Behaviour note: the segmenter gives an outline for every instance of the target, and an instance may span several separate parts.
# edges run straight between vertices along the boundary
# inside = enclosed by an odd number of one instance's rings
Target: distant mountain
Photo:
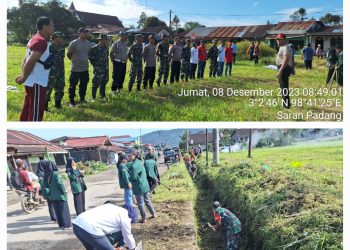
[[[161,130],[149,133],[142,135],[142,144],[152,144],[156,145],[165,144],[169,147],[173,147],[178,146],[181,138],[185,131],[185,129],[175,129],[171,130]],[[189,129],[190,134],[194,134],[202,132],[205,132],[205,129]]]

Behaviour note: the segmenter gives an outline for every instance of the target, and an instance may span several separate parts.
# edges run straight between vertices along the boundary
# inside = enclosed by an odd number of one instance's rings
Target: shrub
[[[78,169],[83,171],[84,173],[84,175],[92,175],[106,170],[110,167],[109,166],[102,162],[96,161],[89,161],[84,164],[83,162],[79,162],[77,163],[77,167]]]

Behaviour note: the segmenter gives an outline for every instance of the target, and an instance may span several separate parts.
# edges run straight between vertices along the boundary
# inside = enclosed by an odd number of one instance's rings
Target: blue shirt
[[[233,44],[231,48],[233,49],[233,53],[237,53],[238,49],[238,46],[235,44]]]
[[[311,47],[307,47],[303,49],[304,60],[312,60],[314,55],[314,51]]]

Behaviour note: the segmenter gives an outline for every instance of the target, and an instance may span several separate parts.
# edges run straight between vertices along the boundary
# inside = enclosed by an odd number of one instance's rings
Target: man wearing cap
[[[86,102],[85,98],[88,84],[89,80],[89,66],[88,55],[91,48],[94,44],[88,40],[87,41],[89,31],[86,28],[82,27],[78,30],[79,37],[71,42],[68,47],[67,57],[71,62],[71,67],[69,93],[70,107],[75,107],[75,91],[78,84],[80,81],[79,88],[80,103],[84,103]]]
[[[219,52],[217,46],[217,40],[213,40],[212,42],[213,44],[211,48],[209,49],[208,53],[208,57],[210,60],[210,66],[209,73],[209,77],[216,77],[216,74],[218,66],[217,60],[218,58],[218,54]]]
[[[144,166],[146,171],[147,179],[148,182],[150,187],[150,193],[153,193],[154,195],[154,191],[157,185],[158,185],[159,179],[158,163],[156,161],[154,155],[150,155],[148,159],[144,161]]]
[[[168,55],[169,49],[169,39],[168,35],[164,33],[162,36],[162,40],[157,46],[156,50],[156,54],[159,58],[160,64],[158,75],[157,84],[159,87],[163,78],[163,80],[164,85],[166,85],[169,73],[169,59]]]
[[[191,41],[190,39],[186,39],[186,44],[182,49],[181,69],[181,77],[182,81],[186,81],[187,82],[191,75]]]
[[[221,225],[225,228],[226,232],[226,250],[238,250],[239,248],[239,234],[241,231],[241,223],[240,221],[232,212],[225,208],[222,208],[219,202],[215,201],[213,204],[213,209],[214,217],[216,224],[214,227],[216,229]]]
[[[291,47],[287,44],[285,34],[278,34],[276,37],[277,42],[279,47],[279,51],[277,54],[276,60],[276,64],[278,68],[277,79],[278,77],[279,84],[282,91],[283,102],[283,106],[286,108],[290,108],[289,87],[289,78],[292,73],[293,61],[292,55],[292,51]]]
[[[49,104],[52,91],[55,90],[55,107],[59,109],[61,108],[61,103],[64,95],[65,79],[65,70],[64,65],[65,49],[63,43],[63,36],[61,32],[57,31],[52,35],[52,41],[49,46],[50,53],[52,56],[53,64],[50,69],[48,85],[46,101],[46,112],[48,109],[48,104]]]
[[[107,35],[101,33],[98,38],[99,42],[98,44],[93,46],[90,51],[88,56],[89,60],[93,67],[92,91],[93,102],[96,98],[96,95],[98,87],[100,90],[100,98],[105,100],[106,96],[105,89],[109,79],[109,61],[108,40]]]
[[[171,58],[171,68],[170,83],[172,84],[175,82],[173,81],[179,82],[181,66],[182,48],[181,44],[180,46],[180,41],[178,37],[175,37],[174,42],[174,43],[169,50],[169,58]]]
[[[302,51],[302,57],[303,57],[306,70],[312,70],[312,64],[314,53],[314,51],[311,46],[311,43],[309,43]]]
[[[129,59],[132,63],[130,71],[129,82],[129,87],[128,85],[129,92],[131,92],[136,78],[137,76],[137,90],[140,91],[141,89],[142,78],[143,72],[142,65],[142,61],[143,55],[142,57],[143,51],[143,37],[141,34],[137,34],[135,38],[135,42],[130,48],[128,52],[128,57]]]
[[[117,90],[119,94],[121,94],[123,87],[123,86],[125,79],[127,64],[128,57],[127,40],[127,35],[125,31],[121,31],[120,34],[120,39],[117,41],[113,43],[110,53],[110,57],[113,64],[113,75],[112,90],[114,96],[115,94],[116,96]]]
[[[148,85],[152,90],[155,78],[156,70],[156,47],[155,45],[156,41],[154,36],[152,35],[151,35],[148,37],[149,43],[144,47],[143,52],[143,59],[145,63],[145,70],[144,74],[143,83],[144,89],[147,89]]]
[[[39,17],[36,24],[38,32],[30,39],[27,45],[25,58],[23,58],[21,67],[22,71],[21,74],[15,80],[17,84],[25,84],[25,98],[19,121],[42,121],[45,111],[46,95],[50,68],[45,68],[44,63],[50,57],[49,47],[47,41],[54,31],[54,23],[47,17]]]
[[[147,179],[146,171],[142,163],[138,158],[139,155],[137,150],[133,150],[130,157],[131,161],[130,166],[130,179],[132,183],[132,189],[134,194],[136,198],[137,204],[142,218],[141,223],[144,223],[146,220],[146,214],[144,206],[146,204],[147,207],[152,216],[150,217],[155,219],[155,212],[149,195],[150,189]]]

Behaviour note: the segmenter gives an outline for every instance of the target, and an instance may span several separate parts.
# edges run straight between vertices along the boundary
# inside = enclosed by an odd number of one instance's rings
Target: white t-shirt
[[[73,223],[83,229],[89,233],[93,235],[101,236],[121,231],[125,242],[131,249],[135,248],[135,241],[133,236],[131,232],[131,220],[128,216],[128,211],[121,207],[111,204],[104,204],[104,205],[96,207],[80,214]]]
[[[287,44],[283,46],[280,46],[279,51],[277,54],[276,61],[276,65],[279,66],[283,64],[284,58],[288,55],[290,56],[288,64],[289,66],[293,66],[292,54],[292,50],[290,46]]]
[[[190,63],[194,64],[198,64],[199,59],[198,58],[198,49],[194,47],[191,49],[191,56]]]
[[[218,51],[218,62],[224,62],[225,60],[225,47],[221,46],[219,46],[217,47]]]
[[[49,56],[50,55],[49,48],[46,38],[44,37],[39,33],[37,33],[28,43],[26,50],[26,61],[28,60],[31,54],[35,51],[42,53],[42,56],[40,57],[40,61],[45,62],[46,60]],[[25,82],[25,86],[31,87],[35,84],[42,85],[40,86],[47,87],[48,83],[48,80],[50,69],[44,69],[44,67],[41,63],[37,62],[36,62],[34,67],[32,71],[29,75]]]
[[[31,182],[36,181],[37,183],[39,179],[38,178],[33,172],[28,171],[28,176]]]

